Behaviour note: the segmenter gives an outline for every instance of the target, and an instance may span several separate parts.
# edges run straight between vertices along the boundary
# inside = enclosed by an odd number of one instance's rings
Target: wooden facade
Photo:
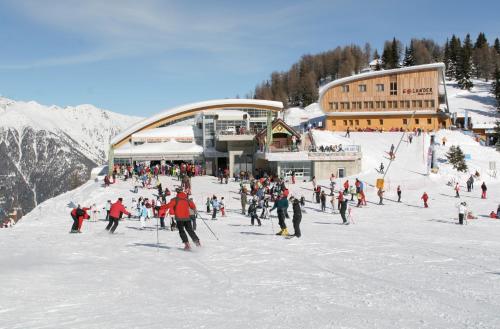
[[[324,87],[320,95],[320,105],[326,116],[326,129],[335,131],[356,130],[377,130],[414,129],[435,130],[449,125],[449,120],[445,112],[440,111],[440,105],[445,104],[447,108],[443,74],[444,64],[433,64],[393,70],[372,72],[334,81]],[[440,94],[440,83],[443,83],[441,90]]]

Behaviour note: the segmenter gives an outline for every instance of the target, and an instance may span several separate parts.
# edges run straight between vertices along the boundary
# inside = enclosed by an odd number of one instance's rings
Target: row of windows
[[[390,109],[395,109],[402,108],[400,109],[421,108],[434,108],[435,104],[434,100],[406,100],[402,101],[383,101],[368,101],[360,102],[362,101],[354,102],[329,102],[329,110],[347,110],[354,109],[352,110],[369,109],[386,109],[386,105]]]
[[[397,82],[390,82],[390,89],[391,95],[397,95]],[[386,89],[385,88],[384,84],[376,84],[374,89],[378,92],[382,92]],[[359,84],[358,87],[358,91],[361,92],[366,92],[367,90],[367,85],[365,84]],[[342,85],[340,90],[344,93],[348,93],[350,90],[350,85]]]
[[[360,125],[360,121],[359,119],[356,119],[352,120],[343,120],[343,125],[346,126],[358,126]],[[366,123],[367,127],[372,125],[372,120],[367,118]],[[416,118],[415,117],[414,122],[417,125],[421,124],[420,123],[420,119]],[[403,125],[407,125],[408,123],[408,119],[402,119],[402,123]],[[381,125],[385,124],[384,123],[384,119],[378,119],[378,123]],[[431,118],[427,118],[427,124],[432,124],[432,120]],[[332,125],[336,127],[336,120],[332,120]]]

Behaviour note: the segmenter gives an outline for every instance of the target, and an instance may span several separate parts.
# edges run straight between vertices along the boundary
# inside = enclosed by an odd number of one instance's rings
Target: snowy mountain
[[[0,97],[0,183],[2,187],[0,199],[0,207],[8,211],[14,207],[20,207],[25,214],[41,202],[80,185],[88,179],[91,169],[105,162],[109,139],[139,119],[96,108],[91,105],[81,105],[74,107],[45,106],[34,102],[20,102]]]

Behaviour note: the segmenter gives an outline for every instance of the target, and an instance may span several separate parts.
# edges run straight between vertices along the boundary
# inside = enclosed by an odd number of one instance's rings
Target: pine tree
[[[471,81],[472,69],[472,45],[469,33],[467,35],[464,41],[463,46],[460,53],[456,75],[459,87],[462,89],[470,90],[473,86],[473,82]]]
[[[389,69],[393,68],[392,65],[392,64],[394,61],[392,55],[391,47],[390,43],[386,42],[384,46],[384,49],[382,55],[382,65],[384,69]]]
[[[395,37],[394,37],[391,45],[391,49],[393,62],[392,64],[393,68],[396,68],[400,67],[400,50],[399,45]]]
[[[414,41],[413,39],[410,43],[410,47],[405,47],[405,53],[403,62],[403,66],[405,67],[412,66],[416,65],[415,56],[415,52]]]
[[[445,72],[446,77],[449,79],[451,79],[452,78],[454,74],[451,71],[451,67],[450,48],[450,42],[448,38],[445,43],[444,50],[444,57],[443,61],[444,61],[446,67]]]
[[[500,150],[500,120],[497,120],[494,129],[494,133],[493,135],[496,140],[496,148],[499,152]]]
[[[474,45],[473,54],[472,58],[473,62],[474,74],[477,79],[482,78],[488,81],[490,77],[492,68],[491,53],[490,48],[484,33],[479,33],[478,37]]]
[[[450,80],[452,79],[456,79],[457,77],[457,68],[460,56],[461,48],[461,43],[460,39],[453,35],[450,41],[449,46],[449,63],[447,63],[447,70],[446,75]]]
[[[453,168],[459,170],[457,171],[466,172],[467,170],[467,165],[465,161],[465,156],[462,150],[461,150],[459,146],[451,146],[449,150],[446,154],[449,163],[452,164]]]
[[[500,54],[500,42],[499,38],[496,38],[494,44],[494,48],[497,54]]]
[[[495,97],[496,101],[497,110],[500,111],[500,70],[498,64],[495,68],[494,75],[493,73],[492,93],[494,97]]]
[[[376,71],[380,71],[382,68],[380,62],[380,56],[377,50],[375,49],[374,53],[373,58],[375,61],[375,66],[374,70]]]

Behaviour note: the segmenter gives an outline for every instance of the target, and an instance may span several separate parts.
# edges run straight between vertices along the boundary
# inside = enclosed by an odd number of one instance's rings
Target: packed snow
[[[82,234],[68,234],[71,224],[69,202],[76,202],[86,206],[96,203],[100,210],[106,201],[123,197],[127,206],[132,209],[132,198],[152,195],[157,191],[140,189],[138,194],[132,193],[134,182],[121,180],[105,189],[100,182],[89,182],[80,188],[47,201],[37,207],[13,229],[0,230],[0,258],[2,283],[0,287],[0,328],[330,328],[500,328],[500,221],[488,218],[489,213],[497,209],[500,191],[499,179],[489,176],[487,168],[489,161],[500,162],[499,154],[458,132],[440,131],[437,138],[448,137],[447,146],[436,146],[440,155],[451,145],[460,144],[471,156],[470,167],[481,169],[481,176],[471,193],[463,191],[460,200],[455,198],[453,188],[446,185],[451,174],[458,176],[447,163],[440,163],[440,172],[427,176],[424,154],[429,144],[429,135],[416,136],[411,144],[404,138],[386,177],[384,205],[378,205],[374,184],[379,175],[375,169],[381,161],[388,165],[387,150],[401,139],[401,133],[351,133],[350,144],[362,144],[363,171],[358,177],[365,181],[368,205],[361,208],[352,207],[352,225],[342,226],[339,214],[332,214],[329,201],[327,212],[321,212],[318,204],[312,202],[312,182],[288,184],[292,195],[304,196],[307,200],[302,220],[302,237],[289,239],[274,234],[278,229],[276,214],[261,227],[250,226],[250,219],[241,214],[237,183],[219,184],[215,177],[196,177],[192,179],[194,199],[203,218],[208,219],[205,207],[205,199],[213,194],[225,197],[227,217],[206,221],[217,235],[217,241],[199,218],[197,231],[203,247],[185,253],[177,232],[160,231],[157,245],[156,219],[149,220],[147,230],[139,230],[140,224],[136,219],[122,220],[115,235],[105,233],[104,211],[100,211],[97,222],[85,221]],[[477,218],[463,226],[457,225],[457,203],[464,200]],[[162,184],[172,189],[180,182],[169,177],[161,177]],[[424,210],[420,197],[425,190],[430,196],[430,208]],[[488,199],[479,199],[482,180],[488,185]],[[395,202],[397,184],[402,187],[402,203]],[[293,232],[291,220],[287,220],[289,231]],[[320,181],[321,186],[329,186],[329,181]],[[337,187],[344,182],[338,178]]]

